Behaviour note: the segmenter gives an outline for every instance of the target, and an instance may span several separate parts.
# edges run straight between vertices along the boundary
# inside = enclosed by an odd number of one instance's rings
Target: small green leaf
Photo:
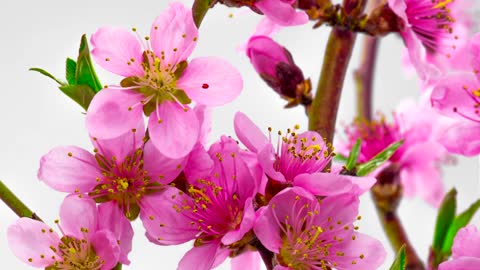
[[[369,161],[358,166],[357,175],[358,176],[365,176],[369,174],[379,167],[391,157],[399,147],[403,144],[403,140],[401,140],[401,141],[390,144],[389,146],[370,160]]]
[[[467,225],[480,207],[480,200],[478,200],[473,204],[465,211],[457,216],[453,221],[451,225],[448,230],[447,234],[443,243],[442,252],[443,253],[449,255],[451,254],[451,250],[453,243],[453,241],[456,235],[459,230]]]
[[[42,69],[38,68],[32,68],[28,69],[31,71],[35,71],[40,73],[52,79],[58,83],[58,84],[62,85],[66,85],[66,83],[61,81],[61,80],[58,79],[48,72]]]
[[[76,79],[76,69],[77,65],[75,61],[73,59],[69,58],[67,58],[66,63],[66,77],[67,81],[70,85],[74,85],[77,84]]]
[[[361,139],[357,139],[356,143],[355,144],[352,148],[351,150],[345,166],[348,171],[350,171],[354,168],[357,163],[358,158],[360,153],[361,145]]]
[[[95,94],[95,93],[89,86],[85,85],[64,85],[59,87],[60,90],[76,102],[86,110],[87,110],[89,105]]]
[[[403,245],[398,252],[396,257],[389,270],[404,270],[406,266],[406,249],[405,245]]]
[[[87,85],[96,93],[100,91],[103,87],[100,82],[97,76],[92,63],[86,35],[82,35],[76,69],[76,84],[83,85]]]
[[[346,163],[348,158],[345,156],[341,154],[337,153],[335,153],[334,160],[341,162]]]
[[[437,252],[441,250],[446,236],[450,226],[455,218],[456,208],[456,197],[457,193],[454,188],[448,192],[443,199],[443,200],[438,212],[433,241],[432,248]]]

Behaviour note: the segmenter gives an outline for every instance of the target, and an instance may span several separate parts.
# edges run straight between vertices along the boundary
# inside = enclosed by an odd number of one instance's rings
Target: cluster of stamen
[[[469,88],[468,86],[464,85],[461,90],[468,92],[467,93],[470,97],[472,101],[473,106],[472,110],[474,114],[478,117],[480,117],[480,88],[474,89]],[[462,116],[463,117],[475,122],[480,122],[478,119],[471,116],[472,114],[468,112],[464,112],[460,110],[456,107],[453,107],[453,112]]]

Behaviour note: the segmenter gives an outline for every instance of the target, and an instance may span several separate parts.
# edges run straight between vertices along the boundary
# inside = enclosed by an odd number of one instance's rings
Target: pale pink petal
[[[406,12],[407,7],[405,1],[406,0],[388,0],[388,5],[393,12],[404,21],[404,23],[408,26],[410,26]]]
[[[168,184],[174,180],[182,171],[185,167],[186,158],[181,158],[175,159],[169,158],[165,156],[155,147],[151,141],[150,141],[145,144],[144,151],[144,168],[152,179],[152,180],[162,184]]]
[[[141,77],[145,74],[142,66],[143,58],[141,45],[135,35],[124,29],[118,28],[104,27],[97,30],[91,37],[92,49],[91,54],[98,64],[109,71],[124,77],[137,76]]]
[[[168,186],[167,185],[163,191],[144,196],[141,202],[140,218],[149,236],[149,240],[156,244],[165,245],[172,245],[184,243],[194,239],[198,231],[197,227],[191,225],[190,220],[182,211],[192,211],[181,208],[192,199],[176,188]]]
[[[466,120],[467,121],[463,121],[454,123],[442,130],[444,132],[439,132],[438,136],[438,140],[449,152],[466,156],[477,156],[480,152],[480,124]]]
[[[157,17],[152,26],[150,36],[150,42],[153,50],[157,56],[162,59],[161,64],[165,69],[169,64],[172,66],[176,66],[179,62],[184,61],[189,57],[196,45],[196,41],[198,38],[198,30],[194,24],[191,9],[185,7],[183,4],[175,2],[176,3],[170,3],[169,7],[165,10]]]
[[[432,106],[442,114],[459,119],[467,119],[472,121],[479,122],[480,118],[476,104],[478,104],[478,99],[472,92],[478,90],[480,83],[472,73],[459,73],[446,77],[437,84],[433,90],[431,97]]]
[[[132,90],[115,90],[106,88],[95,95],[88,109],[86,119],[86,126],[90,136],[99,138],[100,139],[107,139],[116,138],[139,126],[139,122],[143,120],[143,105],[141,102],[144,98],[143,94],[139,94]]]
[[[290,3],[282,1],[274,0],[262,0],[255,2],[255,6],[260,10],[270,19],[274,22],[280,25],[285,26],[290,26],[301,25],[307,23],[309,19],[307,14],[303,11],[296,11]]]
[[[280,265],[276,265],[273,270],[295,270],[292,268],[287,267]]]
[[[118,206],[117,203],[112,201],[112,202],[103,203],[98,206],[98,216],[100,217],[98,220],[98,230],[107,230],[112,232],[120,248],[119,262],[127,265],[131,262],[128,259],[128,255],[132,249],[132,241],[134,233],[130,221],[126,218],[124,214]]]
[[[474,257],[480,259],[480,231],[472,224],[471,224],[459,230],[455,237],[454,242],[452,249],[452,254],[454,259],[462,257]]]
[[[189,154],[198,140],[200,126],[196,114],[191,108],[187,107],[182,108],[178,103],[166,101],[162,103],[150,117],[148,125],[151,140],[156,148],[164,155],[167,157],[175,159],[184,157]]]
[[[49,246],[57,247],[60,242],[60,239],[56,232],[51,231],[50,227],[43,223],[29,218],[19,218],[14,224],[10,225],[7,231],[7,239],[9,247],[15,255],[17,257],[24,262],[32,266],[44,268],[53,265],[54,261],[51,256],[59,257]]]
[[[214,163],[210,156],[201,144],[197,144],[192,151],[188,157],[188,160],[185,167],[184,172],[188,182],[191,184],[196,184],[198,179],[205,179],[211,172],[214,166]]]
[[[415,34],[412,29],[407,29],[400,33],[404,41],[405,45],[408,50],[409,55],[411,63],[413,64],[416,70],[419,77],[422,81],[430,81],[431,79],[438,78],[440,71],[432,64],[426,61],[426,52],[421,42]]]
[[[255,219],[255,211],[253,205],[252,198],[248,198],[245,202],[244,210],[243,213],[243,217],[239,228],[235,230],[231,230],[223,236],[222,240],[221,240],[224,245],[229,245],[242,239],[245,234],[253,228],[253,226]]]
[[[94,248],[95,252],[104,263],[102,266],[101,270],[110,270],[115,267],[115,265],[119,262],[120,252],[121,254],[120,248],[115,237],[111,231],[107,230],[103,230],[95,232],[90,240]]]
[[[84,197],[80,198],[76,195],[68,195],[64,200],[60,207],[60,221],[62,230],[65,235],[73,236],[78,239],[82,239],[85,238],[85,234],[84,230],[87,229],[89,235],[93,234],[97,230],[98,214],[95,201],[88,197]]]
[[[376,181],[374,177],[356,177],[344,175],[340,175],[329,173],[316,173],[312,174],[301,174],[295,177],[293,185],[296,186],[301,187],[318,196],[331,196],[350,192],[356,194],[361,194],[370,188]]]
[[[91,191],[97,184],[95,179],[102,176],[101,172],[93,155],[87,151],[78,147],[72,146],[67,146],[65,147],[58,147],[53,149],[41,158],[40,163],[40,167],[38,173],[38,178],[52,188],[58,191],[73,193],[76,192],[82,192],[80,193]]]
[[[444,262],[440,264],[438,269],[441,270],[476,270],[480,269],[480,258],[463,257],[458,259]]]
[[[198,105],[194,107],[194,110],[200,123],[200,127],[199,142],[203,147],[207,147],[208,139],[212,129],[212,109],[204,105]]]
[[[275,23],[269,18],[265,16],[260,22],[257,26],[255,32],[252,36],[257,36],[259,35],[272,37],[273,35],[277,33],[282,29],[285,27]]]
[[[222,59],[214,57],[203,57],[193,59],[177,82],[177,87],[185,91],[190,98],[199,104],[203,104],[209,106],[218,106],[223,105],[235,99],[240,93],[243,88],[243,81],[239,71],[228,62]]]
[[[259,253],[256,251],[250,251],[248,250],[237,256],[231,259],[231,270],[260,270],[261,268],[262,260]]]
[[[318,220],[317,224],[323,228],[328,228],[333,225],[335,227],[342,230],[345,225],[351,223],[355,221],[358,215],[358,210],[360,202],[358,196],[347,193],[335,196],[330,196],[323,199],[320,205],[320,212],[316,219]]]
[[[221,258],[225,260],[228,255],[228,249],[221,248],[219,242],[212,242],[196,247],[195,247],[188,251],[180,261],[177,270],[193,270],[191,269],[199,270],[209,270],[214,268],[215,264],[218,265]]]
[[[251,151],[257,153],[264,148],[265,145],[269,143],[268,139],[254,123],[244,114],[240,112],[236,112],[234,120],[234,124],[235,132],[240,141]]]

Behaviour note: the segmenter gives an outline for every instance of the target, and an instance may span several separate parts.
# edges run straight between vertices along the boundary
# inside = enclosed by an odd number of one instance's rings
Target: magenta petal
[[[123,264],[127,265],[131,262],[128,259],[128,255],[132,249],[132,241],[134,233],[130,221],[126,218],[124,214],[118,206],[117,203],[112,201],[112,202],[103,203],[98,206],[98,216],[101,217],[98,221],[98,229],[101,230],[105,229],[113,233],[113,235],[119,244],[120,250],[119,262]]]
[[[444,262],[440,264],[438,270],[476,270],[480,269],[480,258],[464,257],[458,259]]]
[[[191,184],[196,184],[198,179],[205,179],[211,172],[214,166],[214,162],[201,144],[197,144],[192,151],[188,157],[188,160],[184,172],[188,182]]]
[[[63,233],[66,235],[72,236],[78,239],[81,239],[85,238],[84,228],[88,230],[88,233],[94,233],[97,229],[97,211],[96,204],[94,200],[88,197],[84,197],[80,198],[76,195],[68,195],[64,200],[60,207],[60,220]]]
[[[172,159],[165,156],[155,147],[151,141],[150,141],[145,144],[144,151],[144,168],[148,173],[152,180],[162,184],[168,184],[171,182],[181,173],[185,166],[185,162],[186,158]]]
[[[253,228],[253,226],[255,218],[255,211],[253,205],[252,198],[248,198],[245,202],[243,217],[240,226],[237,230],[232,230],[225,234],[221,241],[225,245],[229,245],[242,239],[245,234]]]
[[[352,181],[355,177],[343,175],[338,175],[330,173],[315,173],[313,174],[302,174],[295,177],[294,182],[294,186],[301,187],[315,195],[320,196],[331,196],[346,193],[351,191],[354,187]]]
[[[347,194],[343,194],[335,196],[330,196],[322,200],[320,213],[318,217],[319,225],[323,228],[328,228],[333,225],[334,227],[338,227],[338,229],[343,229],[345,224],[349,224],[355,221],[357,217],[358,213],[359,203],[359,199],[357,195]]]
[[[254,232],[257,237],[266,248],[271,251],[275,253],[279,253],[279,250],[282,245],[282,239],[280,233],[281,232],[279,226],[273,222],[272,222],[275,218],[270,207],[261,207],[257,212],[257,218],[254,225]]]
[[[183,108],[177,103],[168,101],[162,103],[150,117],[148,125],[151,138],[151,140],[156,148],[165,156],[171,158],[176,159],[184,157],[189,154],[198,140],[200,127],[199,122],[195,113],[191,108],[187,107]]]
[[[88,109],[86,119],[86,126],[90,136],[100,139],[107,139],[116,138],[138,127],[140,121],[143,121],[143,104],[140,102],[143,100],[144,96],[131,90],[114,90],[106,88],[95,95]]]
[[[120,248],[115,237],[110,230],[102,230],[95,232],[90,240],[94,248],[95,252],[104,263],[102,266],[101,270],[110,270],[115,267],[115,265],[119,262],[120,252]]]
[[[40,167],[38,173],[38,178],[52,188],[58,191],[73,193],[76,192],[87,192],[92,190],[97,184],[95,179],[102,176],[101,172],[93,155],[86,150],[73,146],[68,146],[66,147],[58,147],[53,149],[41,158],[40,163]]]
[[[280,265],[276,265],[273,270],[295,270],[292,268],[287,267]]]
[[[239,255],[231,259],[231,270],[246,270],[244,269],[253,270],[260,270],[261,268],[262,258],[261,260],[260,254],[256,251],[251,251],[247,250],[240,255]]]
[[[307,14],[303,11],[296,11],[294,7],[289,3],[284,1],[272,0],[261,0],[256,2],[255,1],[255,6],[274,22],[280,25],[286,26],[290,26],[301,25],[307,23],[309,19]]]
[[[473,225],[471,224],[459,230],[455,237],[454,242],[452,249],[453,258],[456,259],[460,257],[475,257],[480,259],[480,231]]]
[[[176,211],[186,204],[185,201],[189,201],[192,199],[176,188],[166,186],[164,191],[151,194],[144,197],[141,202],[141,206],[140,217],[149,236],[149,240],[157,244],[164,245],[171,245],[184,243],[195,238],[196,234],[198,233],[198,229],[190,224],[191,219],[188,218],[181,210]],[[192,210],[184,210],[188,211]]]
[[[9,247],[15,255],[17,257],[24,262],[32,266],[44,268],[53,265],[54,261],[51,256],[57,257],[58,255],[50,249],[50,246],[57,247],[60,242],[58,235],[50,229],[50,227],[43,223],[29,218],[19,218],[14,224],[10,225],[7,231],[7,238]],[[42,260],[41,255],[45,255]],[[29,259],[33,259],[30,263]]]
[[[92,36],[90,40],[93,48],[91,54],[99,65],[109,71],[124,77],[137,76],[144,76],[144,71],[142,65],[143,60],[141,44],[133,34],[126,30],[117,28],[104,27],[97,30]]]
[[[280,172],[276,170],[275,171],[274,165],[276,161],[275,153],[273,147],[273,145],[269,144],[267,144],[262,150],[258,152],[258,161],[265,173],[266,174],[272,179],[282,182],[286,181],[286,179],[284,175]]]
[[[445,128],[439,135],[438,139],[441,144],[451,153],[459,154],[467,156],[477,156],[480,152],[480,126],[478,123],[469,121],[460,121],[462,122],[457,122]]]
[[[193,248],[186,253],[179,263],[177,270],[193,270],[191,269],[200,270],[209,270],[213,268],[215,264],[221,263],[217,258],[217,256],[223,257],[223,261],[228,255],[228,249],[221,248],[219,242],[212,242]]]
[[[152,26],[150,34],[150,42],[154,52],[159,58],[164,56],[161,62],[162,67],[166,68],[170,65],[175,67],[179,62],[184,61],[189,57],[196,45],[196,41],[198,37],[198,31],[193,21],[192,13],[191,9],[185,7],[182,3],[170,3],[169,7],[157,17]]]
[[[399,17],[403,20],[406,25],[409,26],[408,18],[406,12],[407,7],[405,2],[407,1],[405,0],[388,0],[388,5],[393,12]]]
[[[337,263],[337,269],[353,270],[360,269],[376,269],[382,265],[386,256],[386,252],[381,242],[369,236],[359,233],[355,233],[355,241],[344,241],[341,243],[334,245],[330,251],[331,254],[335,254],[336,251],[340,251],[345,254],[341,260],[335,260]],[[363,258],[359,257],[363,254]],[[355,264],[351,263],[355,260]]]
[[[177,87],[184,90],[191,99],[200,104],[203,104],[209,106],[217,106],[226,104],[236,98],[240,93],[243,88],[243,81],[239,71],[228,62],[222,59],[213,57],[203,57],[193,59],[177,82]]]
[[[234,119],[234,124],[235,132],[240,141],[251,151],[257,153],[267,144],[270,144],[267,138],[255,124],[244,114],[240,112],[236,112]]]

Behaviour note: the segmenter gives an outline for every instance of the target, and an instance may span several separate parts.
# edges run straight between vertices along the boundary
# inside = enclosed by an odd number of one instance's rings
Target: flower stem
[[[195,1],[192,7],[192,12],[194,21],[197,28],[199,28],[205,16],[208,11],[216,2],[216,0],[195,0]]]
[[[327,143],[332,143],[334,135],[337,113],[338,109],[345,76],[356,38],[356,34],[347,29],[342,29],[338,27],[334,27],[331,31],[324,57],[324,60],[317,89],[309,114],[309,129],[316,131],[324,138],[326,139]]]
[[[20,217],[26,217],[40,221],[42,221],[39,217],[26,206],[2,181],[0,181],[0,199],[11,209]]]
[[[360,67],[355,71],[354,75],[356,83],[357,89],[357,116],[366,120],[371,120],[372,116],[372,98],[373,90],[374,74],[377,55],[377,51],[379,40],[378,38],[367,36],[365,36],[362,61]]]

